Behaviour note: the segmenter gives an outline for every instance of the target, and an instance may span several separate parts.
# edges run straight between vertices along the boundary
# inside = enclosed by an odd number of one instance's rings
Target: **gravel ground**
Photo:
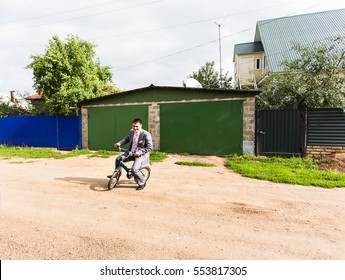
[[[245,178],[226,169],[222,158],[210,157],[170,155],[164,162],[153,164],[151,176],[144,191],[136,191],[134,181],[121,177],[119,185],[111,191],[107,190],[107,175],[111,173],[114,159],[88,158],[84,156],[59,160],[50,159],[28,160],[18,159],[0,160],[0,259],[46,260],[99,259],[145,260],[234,259],[272,259],[345,259],[345,189],[329,189],[273,183]],[[179,160],[195,160],[215,163],[217,167],[190,167],[173,164]]]

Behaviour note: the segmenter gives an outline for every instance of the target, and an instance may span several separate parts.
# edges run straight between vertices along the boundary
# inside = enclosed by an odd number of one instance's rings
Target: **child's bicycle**
[[[138,179],[131,168],[129,168],[124,164],[123,160],[132,155],[132,152],[120,147],[119,146],[119,151],[124,153],[121,157],[121,161],[119,165],[115,170],[109,180],[108,185],[108,189],[110,190],[114,188],[117,184],[122,174],[122,169],[126,170],[126,175],[129,180],[133,177],[134,177],[135,182],[138,183]],[[145,176],[145,180],[144,184],[149,179],[150,175],[150,167],[148,166],[143,166],[138,170]]]

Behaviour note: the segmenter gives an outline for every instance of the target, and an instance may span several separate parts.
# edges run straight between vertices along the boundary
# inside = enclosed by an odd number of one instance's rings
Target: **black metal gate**
[[[256,126],[255,145],[256,155],[260,155],[271,156],[275,155],[284,156],[305,156],[306,138],[306,109],[285,109],[283,110],[260,110],[256,111]]]

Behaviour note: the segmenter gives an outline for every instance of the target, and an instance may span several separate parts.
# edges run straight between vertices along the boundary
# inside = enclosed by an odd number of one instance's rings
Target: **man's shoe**
[[[138,190],[143,190],[145,188],[146,184],[146,183],[142,185],[140,185],[135,189]]]

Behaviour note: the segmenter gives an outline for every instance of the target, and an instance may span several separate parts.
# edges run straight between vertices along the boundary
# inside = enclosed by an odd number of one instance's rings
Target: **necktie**
[[[132,152],[136,152],[137,149],[138,135],[135,133],[133,137],[132,147],[131,150]]]

